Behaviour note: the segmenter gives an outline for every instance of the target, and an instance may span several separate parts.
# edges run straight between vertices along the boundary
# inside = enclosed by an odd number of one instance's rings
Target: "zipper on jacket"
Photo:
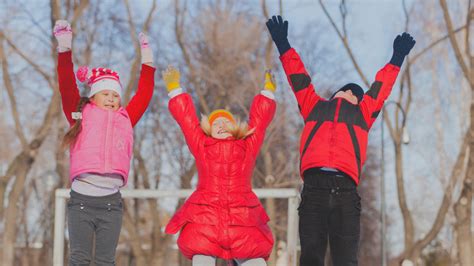
[[[334,121],[332,122],[336,123],[338,119],[340,108],[341,103],[342,99],[340,98],[338,98],[338,100],[335,112]]]
[[[111,112],[113,111],[108,111],[107,109],[107,125],[105,133],[105,137],[104,154],[104,172],[106,172],[110,170],[110,146],[111,138],[112,138],[111,134],[113,134],[112,130],[111,121]]]

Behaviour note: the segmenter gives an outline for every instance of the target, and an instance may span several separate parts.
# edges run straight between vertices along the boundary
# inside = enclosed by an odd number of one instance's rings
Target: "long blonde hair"
[[[245,122],[241,122],[240,119],[237,119],[232,128],[227,129],[230,134],[236,139],[244,139],[249,136],[255,132],[255,128],[249,129],[248,124]],[[212,127],[209,121],[208,116],[204,115],[202,115],[200,125],[203,131],[207,136],[211,136],[212,131],[211,127]]]

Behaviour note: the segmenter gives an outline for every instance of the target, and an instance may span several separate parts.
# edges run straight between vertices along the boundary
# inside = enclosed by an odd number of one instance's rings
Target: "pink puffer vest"
[[[82,116],[82,129],[76,140],[75,144],[71,146],[70,153],[70,179],[71,181],[80,174],[87,173],[110,174],[121,174],[124,180],[124,185],[127,183],[133,146],[133,131],[130,119],[126,110],[122,107],[116,111],[104,110],[91,103],[83,107]]]

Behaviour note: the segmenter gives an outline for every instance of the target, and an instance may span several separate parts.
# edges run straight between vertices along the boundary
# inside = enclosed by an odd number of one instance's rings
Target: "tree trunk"
[[[5,224],[3,240],[3,266],[10,266],[14,265],[15,253],[15,248],[17,232],[17,218],[18,206],[17,202],[20,196],[23,189],[27,173],[29,168],[31,167],[32,162],[31,158],[24,155],[23,160],[26,164],[30,165],[30,167],[26,166],[17,172],[12,191],[9,194],[8,201],[9,199],[8,205],[6,209],[5,216]]]
[[[414,241],[414,228],[413,219],[407,203],[405,190],[404,186],[403,167],[402,159],[403,159],[401,144],[398,140],[394,140],[396,164],[395,166],[397,185],[397,190],[399,194],[398,199],[403,218],[405,245],[404,243],[405,250],[409,249],[413,245]]]
[[[458,200],[454,206],[454,211],[456,220],[455,225],[456,236],[456,240],[460,265],[467,266],[474,265],[473,256],[471,252],[472,250],[472,234],[471,230],[472,202],[472,176],[466,176],[466,180],[465,180],[461,194]]]
[[[456,220],[454,227],[455,227],[459,261],[462,266],[474,265],[474,261],[472,253],[472,235],[471,228],[473,192],[472,187],[474,172],[474,104],[471,103],[470,119],[469,140],[468,144],[469,146],[469,159],[468,166],[460,195],[454,206],[454,212]]]
[[[274,198],[267,198],[266,201],[265,208],[270,220],[269,224],[274,235],[275,243],[273,246],[271,254],[267,262],[269,266],[270,265],[275,265],[277,257],[276,256],[278,243],[277,240],[276,228],[275,224],[276,218],[276,204]],[[273,174],[273,163],[271,154],[267,150],[263,153],[265,172],[265,182],[268,184],[264,187],[271,188],[275,179],[272,174]]]
[[[129,237],[129,241],[128,241],[131,247],[133,256],[134,256],[135,260],[135,265],[138,266],[144,266],[148,265],[147,262],[146,255],[143,251],[141,247],[141,238],[139,234],[135,229],[135,227],[133,221],[130,216],[127,212],[127,208],[124,208],[123,223],[124,228],[125,228],[130,236]],[[125,201],[124,202],[124,206],[126,206],[127,205]]]
[[[270,220],[269,224],[271,227],[272,232],[274,232],[274,238],[275,242],[272,249],[272,252],[268,260],[268,265],[275,265],[277,257],[278,238],[278,234],[276,234],[276,229],[275,225],[276,217],[276,203],[274,198],[268,198],[265,205],[267,213],[270,218]]]

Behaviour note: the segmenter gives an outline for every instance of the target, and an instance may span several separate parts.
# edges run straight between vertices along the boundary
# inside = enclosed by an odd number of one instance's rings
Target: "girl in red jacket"
[[[166,233],[174,234],[181,230],[177,243],[183,255],[192,260],[194,265],[214,265],[217,257],[228,260],[233,260],[239,265],[266,265],[265,261],[270,255],[274,241],[271,231],[267,224],[269,219],[259,200],[252,191],[251,178],[256,159],[265,136],[265,132],[274,115],[276,107],[273,94],[275,87],[270,74],[266,73],[265,89],[255,97],[250,109],[249,123],[240,123],[226,110],[216,110],[199,122],[191,96],[181,89],[179,83],[179,71],[170,67],[162,74],[170,97],[169,110],[181,128],[188,146],[195,159],[198,173],[198,183],[195,191],[175,214],[166,227]]]
[[[58,79],[64,113],[71,127],[64,139],[64,145],[70,145],[70,163],[71,197],[68,203],[68,223],[70,254],[69,265],[89,265],[92,260],[93,239],[95,234],[95,256],[94,260],[96,265],[115,265],[115,251],[120,233],[123,215],[120,188],[126,185],[129,171],[133,144],[133,128],[145,111],[152,97],[154,84],[154,72],[152,52],[148,45],[147,35],[140,34],[142,68],[137,92],[124,109],[121,105],[122,87],[118,74],[110,69],[102,68],[89,69],[85,67],[80,67],[77,74],[79,81],[86,81],[90,88],[87,97],[80,97],[74,74],[71,49],[72,37],[71,27],[67,21],[61,20],[56,22],[53,33],[58,42]]]

